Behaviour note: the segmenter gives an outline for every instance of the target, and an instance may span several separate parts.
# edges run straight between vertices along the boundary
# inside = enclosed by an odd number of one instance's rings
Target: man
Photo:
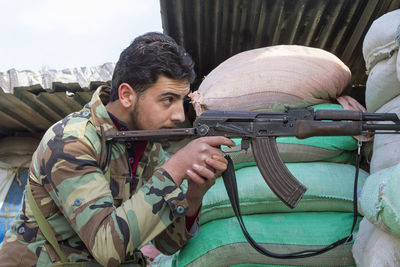
[[[135,39],[132,44],[123,51],[116,65],[112,79],[112,87],[102,86],[94,94],[91,101],[81,111],[71,114],[51,127],[45,134],[32,159],[29,182],[20,212],[4,240],[0,254],[0,266],[49,266],[60,261],[77,262],[97,262],[105,266],[115,266],[127,262],[140,262],[142,256],[138,250],[150,241],[164,254],[173,254],[197,233],[199,227],[196,219],[200,209],[203,195],[215,181],[215,177],[226,169],[227,163],[218,147],[222,145],[235,145],[232,141],[223,137],[197,138],[168,159],[159,144],[150,142],[118,142],[103,144],[101,137],[105,131],[130,130],[142,130],[171,128],[184,120],[183,99],[189,92],[190,83],[194,80],[193,62],[188,54],[169,37],[159,33],[149,33]],[[43,215],[49,226],[38,226],[39,212]],[[181,185],[184,179],[188,180],[187,192],[182,191]],[[50,235],[54,235],[57,241],[51,242]],[[51,229],[47,235],[45,228]],[[33,201],[38,205],[36,211]],[[33,197],[29,200],[29,191]]]

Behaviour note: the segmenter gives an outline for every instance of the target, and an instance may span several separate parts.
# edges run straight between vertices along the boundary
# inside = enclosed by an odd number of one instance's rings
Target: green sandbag
[[[267,264],[256,264],[248,263],[245,263],[241,264],[237,264],[229,266],[231,267],[266,267],[264,266],[271,267],[310,267],[312,266],[296,265],[279,265],[271,264],[273,265]],[[345,266],[348,267],[356,267],[356,265],[352,265],[350,266]]]
[[[359,203],[361,213],[372,223],[376,225],[381,229],[389,233],[400,237],[400,163],[392,167],[381,170],[369,176],[366,181],[363,187]]]
[[[246,263],[285,265],[316,266],[350,266],[355,264],[352,255],[352,242],[340,246],[326,253],[309,258],[293,259],[275,259],[261,255],[250,246],[245,238],[235,217],[217,220],[204,224],[197,235],[191,239],[187,245],[183,247],[176,258],[175,266],[211,266],[215,267]],[[329,212],[306,212],[304,213],[281,213],[250,215],[242,216],[247,229],[256,242],[275,253],[286,253],[308,249],[318,249],[345,237],[349,234],[353,219],[352,213]],[[356,231],[359,229],[357,224]]]
[[[281,157],[284,162],[302,162],[323,161],[341,163],[354,163],[355,157],[355,151],[357,148],[357,141],[351,136],[318,136],[304,139],[298,139],[295,137],[280,137],[276,138],[277,145]],[[252,153],[251,148],[248,151],[240,150],[241,139],[233,139],[237,146],[231,148],[223,147],[223,151],[231,156],[235,165],[235,169],[248,166],[256,166]],[[343,110],[342,106],[337,104],[319,104],[312,107],[316,110],[320,109]]]
[[[307,163],[285,163],[289,170],[299,181],[305,185],[308,189],[296,208],[292,210],[285,205],[275,196],[267,185],[257,167],[248,167],[237,170],[236,174],[241,210],[243,214],[247,214],[279,212],[320,211],[330,211],[351,212],[353,209],[353,187],[354,183],[355,167],[351,165],[325,162],[311,162]],[[215,219],[227,218],[234,215],[222,178],[218,178],[216,182],[205,195],[203,199],[201,214],[200,219],[200,225]],[[360,170],[359,175],[358,188],[362,187],[368,175],[365,171]]]

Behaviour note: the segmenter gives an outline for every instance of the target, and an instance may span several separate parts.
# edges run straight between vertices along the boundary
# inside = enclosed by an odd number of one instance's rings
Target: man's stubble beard
[[[130,111],[130,116],[132,121],[132,125],[133,129],[131,130],[142,130],[142,128],[139,122],[139,115],[140,117],[139,110],[139,103],[138,99],[137,99],[135,104],[133,110]]]

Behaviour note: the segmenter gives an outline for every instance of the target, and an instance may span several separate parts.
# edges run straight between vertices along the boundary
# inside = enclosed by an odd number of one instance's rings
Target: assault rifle
[[[103,133],[103,144],[107,141],[142,140],[160,141],[186,137],[217,136],[224,136],[230,138],[242,138],[241,149],[248,149],[251,142],[253,154],[258,167],[265,181],[278,198],[290,208],[294,208],[308,189],[292,175],[280,157],[276,142],[276,137],[287,136],[292,136],[302,139],[314,136],[355,136],[365,134],[400,134],[400,121],[396,113],[364,113],[360,111],[336,110],[315,110],[311,108],[294,108],[283,111],[225,111],[207,110],[194,120],[193,128],[186,128],[151,130],[107,132]],[[246,229],[241,215],[235,175],[231,159],[228,157],[228,167],[223,176],[226,189],[233,209],[244,234],[250,245],[260,253],[267,256],[277,258],[301,258],[314,256],[323,253],[352,240],[353,231],[357,222],[357,181],[360,157],[358,152],[354,188],[354,219],[350,235],[321,249],[307,250],[286,254],[279,254],[271,252],[256,243],[249,234]]]
[[[194,121],[193,128],[185,128],[150,130],[105,132],[104,136],[107,140],[111,139],[120,141],[125,140],[169,140],[179,137],[224,136],[230,138],[242,138],[241,149],[248,149],[251,141],[253,154],[259,169],[267,184],[280,200],[290,208],[294,208],[305,192],[307,188],[296,179],[288,170],[280,157],[275,138],[285,136],[294,136],[300,139],[315,136],[354,136],[364,134],[400,134],[400,121],[396,113],[364,113],[359,111],[337,110],[313,110],[313,108],[295,108],[284,111],[226,111],[208,110],[203,113]],[[366,123],[369,121],[380,121],[393,122],[390,124],[376,124]]]

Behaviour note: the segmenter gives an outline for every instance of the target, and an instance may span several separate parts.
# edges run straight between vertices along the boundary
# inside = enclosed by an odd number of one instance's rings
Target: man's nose
[[[184,111],[183,104],[177,104],[174,108],[171,117],[171,121],[178,122],[183,122],[185,119],[185,115]]]

